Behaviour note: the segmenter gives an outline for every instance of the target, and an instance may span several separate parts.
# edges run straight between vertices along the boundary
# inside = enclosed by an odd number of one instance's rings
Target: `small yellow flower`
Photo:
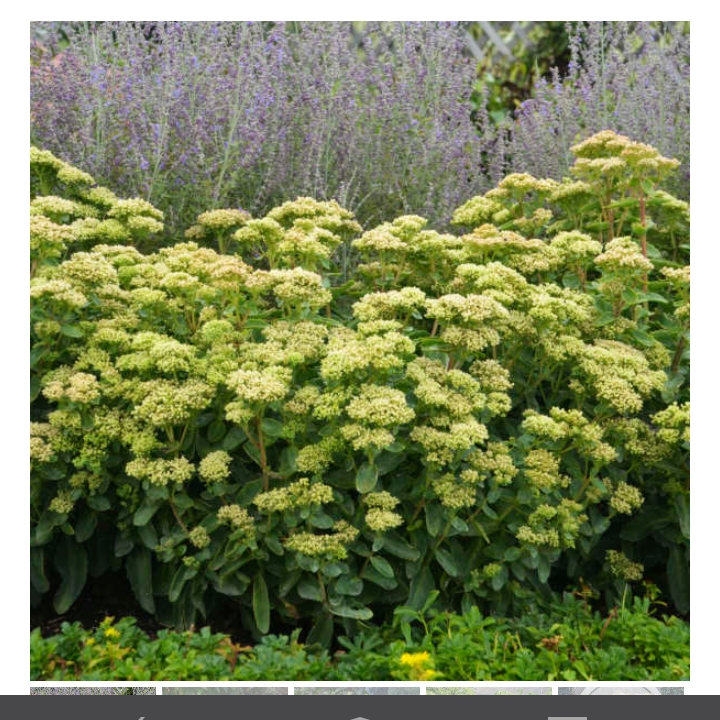
[[[429,652],[420,652],[418,653],[404,653],[401,657],[401,663],[405,665],[409,665],[411,668],[416,669],[421,667],[430,660]]]
[[[427,651],[414,653],[405,653],[401,656],[400,661],[402,665],[408,666],[410,679],[415,680],[432,680],[439,674],[432,668],[433,660]]]
[[[121,634],[118,630],[112,627],[110,627],[105,630],[104,635],[107,638],[119,638]]]

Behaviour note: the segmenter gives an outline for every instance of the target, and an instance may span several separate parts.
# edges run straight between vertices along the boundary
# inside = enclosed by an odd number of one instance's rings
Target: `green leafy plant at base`
[[[654,618],[648,603],[638,599],[622,618],[611,614],[607,617],[588,611],[584,604],[567,595],[564,601],[537,610],[522,620],[484,617],[476,610],[464,616],[442,613],[430,613],[427,632],[418,628],[408,644],[397,628],[387,627],[365,631],[352,638],[340,637],[341,650],[333,656],[317,645],[301,645],[296,632],[292,637],[267,636],[255,647],[239,645],[223,634],[213,634],[208,627],[196,632],[160,631],[154,640],[138,629],[133,618],[107,619],[95,630],[86,631],[77,623],[64,623],[59,634],[43,639],[38,629],[31,633],[31,680],[285,680],[509,680],[681,680],[689,678],[689,626],[675,617]]]
[[[456,210],[454,221],[466,234],[437,233],[419,216],[404,216],[364,231],[338,202],[298,198],[257,219],[230,213],[200,216],[189,241],[142,254],[134,245],[136,230],[147,240],[162,216],[142,201],[102,199],[90,180],[44,151],[31,150],[32,200],[31,583],[35,602],[50,592],[57,613],[66,612],[83,592],[87,579],[122,569],[141,608],[177,629],[189,628],[229,597],[244,627],[259,638],[277,628],[312,621],[308,643],[329,646],[333,638],[393,621],[398,606],[425,616],[436,611],[526,615],[532,604],[582,580],[610,606],[633,603],[632,585],[651,579],[682,613],[689,609],[689,323],[688,206],[660,189],[677,164],[647,146],[606,130],[575,146],[574,178],[558,182],[516,174]],[[363,261],[347,279],[341,261],[352,248]],[[417,676],[439,670],[409,656],[407,665]],[[543,673],[559,673],[552,651],[548,650]]]

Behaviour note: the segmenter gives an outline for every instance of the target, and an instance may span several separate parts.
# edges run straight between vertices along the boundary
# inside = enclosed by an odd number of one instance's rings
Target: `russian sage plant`
[[[33,142],[89,172],[120,194],[140,196],[163,210],[171,231],[185,230],[199,212],[220,208],[243,208],[254,213],[265,212],[289,197],[309,195],[322,199],[335,198],[364,221],[375,222],[408,211],[423,213],[434,221],[447,222],[455,206],[484,187],[479,174],[482,144],[470,119],[474,65],[464,49],[464,30],[452,23],[367,23],[362,30],[351,23],[294,23],[188,22],[136,23],[84,23],[72,27],[60,49],[61,28],[54,24],[34,23],[45,35],[31,47],[31,135]]]
[[[610,130],[644,140],[682,163],[677,174],[669,181],[668,188],[684,199],[689,199],[690,155],[690,61],[689,32],[679,23],[649,22],[580,22],[568,24],[567,31],[570,42],[571,58],[566,75],[556,70],[547,78],[541,78],[536,84],[531,98],[523,102],[510,123],[505,123],[498,131],[488,170],[496,180],[501,172],[528,172],[539,177],[549,177],[559,180],[567,174],[574,160],[569,146],[602,130]],[[495,131],[486,111],[480,111],[480,130],[486,142]]]

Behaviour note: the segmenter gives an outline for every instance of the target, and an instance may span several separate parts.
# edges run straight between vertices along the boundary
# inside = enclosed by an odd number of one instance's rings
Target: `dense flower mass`
[[[339,202],[299,197],[256,219],[241,209],[221,208],[201,213],[183,241],[169,247],[150,242],[165,217],[144,199],[120,200],[47,151],[32,148],[31,250],[32,422],[30,427],[33,593],[43,595],[72,568],[124,568],[136,598],[149,613],[173,611],[176,625],[189,625],[220,595],[230,597],[253,633],[267,634],[274,623],[312,619],[314,637],[325,642],[335,623],[390,619],[396,606],[523,608],[528,588],[582,581],[615,599],[627,583],[667,576],[661,591],[685,613],[689,504],[689,275],[684,208],[657,187],[675,165],[647,146],[605,131],[576,145],[578,180],[561,183],[518,173],[456,210],[464,234],[437,233],[420,216],[406,215],[364,230]],[[53,597],[63,613],[83,590],[85,574]],[[346,282],[339,268],[352,250],[363,262]]]

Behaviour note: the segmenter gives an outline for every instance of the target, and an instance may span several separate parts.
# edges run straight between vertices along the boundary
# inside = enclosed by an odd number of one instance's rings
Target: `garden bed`
[[[604,129],[571,145],[570,177],[555,179],[511,172],[485,193],[462,197],[443,224],[413,213],[389,215],[365,225],[337,200],[287,199],[255,217],[242,208],[209,206],[179,232],[166,233],[167,214],[143,198],[122,199],[86,172],[45,149],[31,147],[31,575],[33,678],[51,679],[341,679],[674,680],[688,676],[689,550],[689,204],[666,191],[682,164],[652,146]]]

